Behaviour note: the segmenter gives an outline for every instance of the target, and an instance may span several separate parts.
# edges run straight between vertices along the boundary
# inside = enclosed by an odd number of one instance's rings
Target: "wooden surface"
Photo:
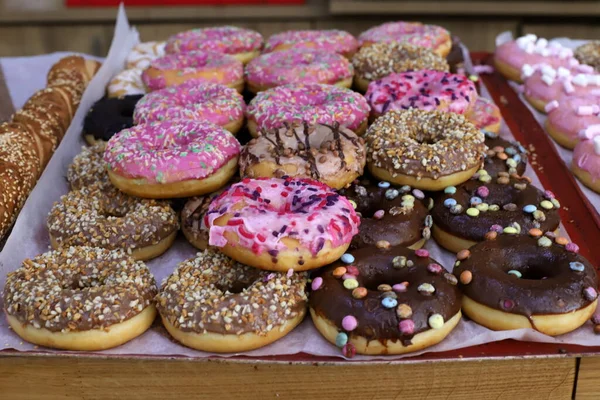
[[[600,358],[585,357],[580,360],[577,377],[576,398],[578,400],[598,400],[600,397]]]
[[[384,363],[365,365],[347,364],[343,366],[235,363],[231,362],[201,362],[162,360],[123,360],[33,357],[0,357],[0,398],[13,400],[42,398],[46,400],[59,399],[165,399],[174,394],[179,399],[360,399],[487,399],[571,399],[575,379],[576,361],[572,358],[475,362],[477,361],[389,365]]]

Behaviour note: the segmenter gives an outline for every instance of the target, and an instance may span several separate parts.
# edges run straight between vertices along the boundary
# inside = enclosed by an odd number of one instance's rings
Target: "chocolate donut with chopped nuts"
[[[455,276],[445,271],[439,263],[429,257],[429,253],[426,249],[411,250],[401,246],[384,248],[366,247],[345,254],[340,261],[322,269],[313,278],[309,303],[311,316],[316,327],[326,339],[341,348],[344,355],[351,357],[354,353],[367,354],[399,354],[416,351],[436,344],[444,339],[461,319],[461,296]]]
[[[544,334],[555,336],[575,330],[589,319],[596,309],[598,280],[595,267],[578,253],[579,247],[565,238],[552,235],[543,235],[540,229],[532,229],[526,235],[497,234],[494,230],[488,234],[485,241],[458,253],[454,273],[459,279],[463,297],[462,310],[475,322],[494,330],[506,330],[532,328]]]
[[[173,337],[184,345],[199,350],[217,352],[240,352],[255,349],[269,344],[286,335],[300,323],[305,315],[307,298],[305,290],[307,279],[307,273],[286,274],[263,271],[243,265],[212,249],[208,249],[194,258],[181,263],[173,273],[165,280],[157,297],[157,307],[166,328]]]
[[[600,41],[590,41],[575,48],[574,53],[574,57],[582,64],[586,64],[592,66],[596,71],[600,71]]]
[[[259,136],[251,140],[242,151],[239,159],[240,173],[242,177],[256,178],[263,177],[275,177],[280,178],[284,176],[299,178],[311,178],[322,182],[335,189],[341,189],[363,174],[366,158],[363,139],[348,129],[340,126],[337,122],[332,125],[320,124],[311,125],[305,122],[290,125],[286,123],[284,127],[260,132]]]
[[[122,251],[85,247],[64,247],[24,261],[21,267],[8,275],[4,290],[4,308],[10,327],[23,339],[37,345],[62,349],[91,351],[108,349],[124,343],[138,336],[150,327],[157,313],[153,301],[157,291],[154,278],[144,263],[134,260]]]
[[[484,170],[480,170],[467,182],[455,187],[451,186],[434,196],[434,206],[431,211],[433,222],[432,234],[437,243],[451,251],[457,252],[463,249],[467,249],[479,242],[483,241],[487,232],[491,229],[517,234],[524,233],[533,228],[540,229],[544,232],[553,232],[558,229],[560,223],[559,210],[560,204],[552,192],[540,190],[532,185],[529,177],[510,176],[505,172],[499,172],[498,178],[493,178]]]
[[[71,190],[78,190],[92,186],[97,185],[99,189],[107,189],[113,186],[110,181],[106,169],[106,164],[103,159],[103,155],[106,148],[106,142],[101,141],[94,145],[89,147],[84,147],[78,155],[74,157],[73,161],[69,166],[67,170],[66,178],[70,186]]]
[[[360,214],[361,220],[358,234],[353,237],[350,248],[355,249],[378,244],[384,246],[404,246],[413,249],[421,248],[430,237],[431,233],[432,220],[428,210],[429,205],[433,206],[433,201],[420,190],[406,186],[395,188],[389,182],[381,181],[376,184],[367,179],[356,181],[347,188],[340,190],[339,193],[347,198],[356,205],[355,211]]]
[[[484,161],[484,168],[492,178],[498,177],[499,172],[505,172],[509,174],[516,174],[520,176],[524,174],[527,164],[527,151],[519,142],[506,140],[494,133],[486,130],[482,130],[485,136],[485,144],[488,148]]]

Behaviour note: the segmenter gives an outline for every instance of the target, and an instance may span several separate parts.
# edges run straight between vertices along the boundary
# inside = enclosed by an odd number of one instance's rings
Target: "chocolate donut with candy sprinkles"
[[[412,250],[399,246],[385,248],[367,247],[344,254],[341,260],[319,271],[312,281],[312,290],[309,302],[311,316],[316,327],[326,339],[340,348],[346,357],[351,357],[355,354],[400,354],[417,351],[439,343],[451,332],[461,319],[461,294],[457,287],[457,278],[444,270],[440,264],[429,257],[429,252],[424,249]]]
[[[492,178],[498,177],[501,172],[505,176],[513,174],[523,175],[526,169],[528,157],[526,149],[518,141],[511,141],[501,138],[498,134],[481,129],[485,136],[485,144],[488,149],[484,161],[483,169],[485,169]]]

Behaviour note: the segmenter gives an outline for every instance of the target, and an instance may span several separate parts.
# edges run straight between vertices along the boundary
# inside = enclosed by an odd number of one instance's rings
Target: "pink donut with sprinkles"
[[[433,25],[427,25],[417,22],[408,22],[400,21],[386,23],[369,29],[361,34],[358,38],[359,46],[367,46],[374,43],[381,42],[403,42],[422,47],[429,48],[442,57],[446,57],[450,51],[452,44],[449,31],[441,27]]]
[[[195,29],[179,33],[170,37],[167,41],[165,48],[166,53],[175,53],[195,51],[206,51],[217,52],[231,55],[237,58],[240,62],[246,63],[259,54],[263,45],[263,38],[258,32],[248,29],[241,28],[233,26],[224,26],[220,27],[214,27]]]
[[[351,63],[342,55],[321,50],[315,50],[300,48],[293,48],[264,54],[251,61],[246,67],[245,72],[248,90],[255,93],[274,87],[292,83],[322,83],[336,85],[349,88],[351,86],[354,71]]]
[[[358,135],[362,135],[366,129],[370,108],[363,96],[348,89],[332,85],[318,84],[290,84],[277,87],[258,93],[249,104],[246,111],[248,122],[248,129],[255,138],[260,130],[280,128],[286,123],[301,122],[305,121],[311,124],[324,124],[331,125],[335,122],[353,131]]]
[[[235,135],[243,124],[244,119],[245,103],[242,96],[234,89],[219,84],[205,83],[194,81],[189,81],[180,85],[169,87],[147,94],[136,104],[133,116],[134,124],[141,124],[149,122],[181,119],[202,120],[208,121],[223,127]]]
[[[265,53],[293,48],[304,48],[321,50],[338,53],[350,58],[358,49],[358,42],[351,34],[345,31],[335,30],[292,30],[279,33],[271,36],[266,43],[264,51]]]
[[[158,90],[166,87],[179,85],[189,80],[195,80],[210,83],[216,83],[231,87],[241,92],[244,88],[243,63],[232,56],[216,52],[197,51],[187,53],[169,54],[152,61],[150,65],[142,74],[142,80],[150,91]]]
[[[478,97],[473,107],[465,116],[478,128],[494,133],[498,133],[500,129],[502,117],[499,108],[492,100],[482,97]]]
[[[365,96],[372,110],[372,115],[376,117],[382,115],[391,110],[402,110],[414,108],[430,111],[434,110],[464,114],[471,110],[478,97],[475,84],[465,76],[441,71],[421,70],[412,72],[394,73],[376,81],[372,81],[369,85]]]
[[[580,140],[579,132],[584,132],[588,127],[593,126],[600,127],[600,96],[586,95],[580,96],[564,96],[557,100],[551,102],[546,106],[547,116],[545,126],[547,133],[560,145],[569,149],[573,149]]]
[[[186,197],[213,192],[226,184],[236,171],[241,148],[239,143],[233,135],[221,127],[207,121],[176,120],[154,122],[138,125],[121,131],[109,140],[104,156],[111,182],[120,190],[131,195],[147,198],[165,198]]]
[[[300,271],[317,268],[335,261],[345,253],[353,236],[357,234],[360,221],[348,199],[342,196],[326,185],[310,179],[285,179],[270,178],[266,179],[246,179],[233,185],[212,201],[202,223],[209,231],[209,245],[218,247],[223,253],[240,262],[257,268],[282,272],[292,270]]]

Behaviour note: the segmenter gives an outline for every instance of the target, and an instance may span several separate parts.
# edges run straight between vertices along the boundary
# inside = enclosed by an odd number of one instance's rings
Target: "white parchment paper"
[[[89,106],[102,95],[108,79],[120,69],[127,53],[137,38],[123,19],[124,15],[120,12],[113,45],[103,67],[86,92],[74,122],[64,140],[26,204],[0,257],[0,288],[4,285],[7,273],[19,267],[24,258],[34,256],[48,250],[49,246],[46,217],[54,201],[69,190],[64,177],[68,165],[83,145],[80,133],[82,120]],[[355,360],[392,360],[430,352],[442,352],[507,339],[600,346],[600,337],[593,334],[590,322],[576,331],[557,338],[552,338],[530,329],[501,332],[495,332],[463,319],[452,333],[441,343],[426,350],[403,356],[356,356]],[[269,346],[242,355],[252,357],[305,353],[318,356],[342,357],[340,350],[323,339],[308,317],[302,324],[287,336]],[[210,356],[229,357],[237,354],[212,354],[189,349],[172,340],[158,321],[152,328],[139,337],[119,347],[98,353],[106,355],[114,354],[130,355],[206,357]],[[196,250],[180,235],[174,246],[159,258],[147,263],[159,283],[172,272],[178,263],[194,255]],[[0,349],[15,349],[19,351],[55,351],[47,349],[37,349],[22,340],[8,328],[4,317],[0,315]],[[451,270],[455,258],[453,254],[441,249],[432,239],[426,246],[434,259],[438,260],[446,269]],[[513,137],[504,125],[500,134],[508,139]],[[529,168],[527,173],[539,187],[539,181]],[[482,96],[490,97],[484,87]]]

